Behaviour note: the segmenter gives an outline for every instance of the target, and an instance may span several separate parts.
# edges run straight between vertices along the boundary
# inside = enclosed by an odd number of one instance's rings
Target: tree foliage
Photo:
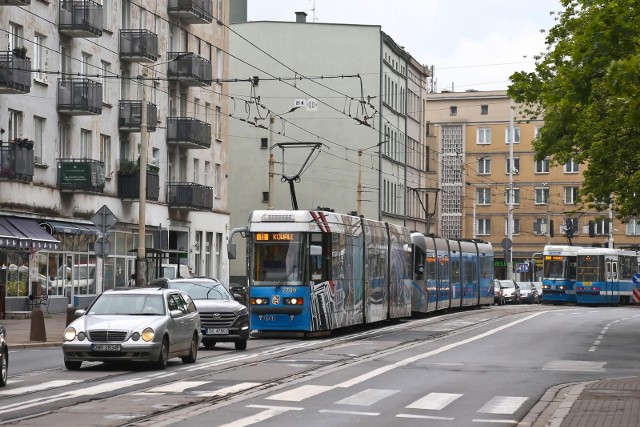
[[[640,0],[559,0],[564,10],[554,13],[556,17],[555,25],[548,33],[546,39],[547,50],[536,57],[535,72],[517,72],[512,75],[508,94],[517,102],[524,106],[523,113],[528,117],[544,117],[544,124],[534,142],[536,159],[550,158],[554,164],[563,164],[570,160],[580,163],[584,178],[580,193],[583,203],[600,210],[608,209],[610,203],[618,216],[622,219],[640,215]]]

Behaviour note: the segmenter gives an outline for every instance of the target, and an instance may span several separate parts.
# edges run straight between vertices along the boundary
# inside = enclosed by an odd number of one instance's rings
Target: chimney
[[[307,13],[305,12],[295,12],[296,18],[296,22],[299,23],[306,23],[307,21],[306,22]]]

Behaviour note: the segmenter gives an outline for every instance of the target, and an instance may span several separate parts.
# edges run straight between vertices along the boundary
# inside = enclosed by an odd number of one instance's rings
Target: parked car
[[[521,295],[519,285],[512,279],[508,279],[502,280],[496,279],[497,284],[499,285],[506,303],[512,302],[518,304],[521,302]]]
[[[235,349],[240,350],[246,349],[250,331],[248,309],[239,301],[243,301],[243,297],[240,293],[232,296],[224,285],[216,279],[199,277],[195,278],[168,280],[168,288],[179,289],[189,294],[193,300],[200,314],[202,339],[205,348],[210,349],[214,347],[217,342],[234,342]]]
[[[184,278],[188,278],[192,277],[190,269],[187,265],[179,264],[162,264],[162,277],[169,279]]]
[[[107,290],[98,296],[86,310],[77,310],[75,315],[80,316],[65,329],[62,347],[65,366],[70,370],[79,370],[83,361],[114,362],[118,361],[149,362],[161,369],[166,368],[169,358],[180,357],[184,363],[195,363],[197,356],[198,348],[201,342],[201,331],[200,316],[192,299],[187,293],[176,289],[165,289],[157,288],[120,288]]]
[[[90,293],[95,293],[96,289],[96,264],[76,264],[71,267],[67,266],[61,266],[58,270],[55,278],[49,282],[49,294],[68,295],[71,291],[71,287],[74,286],[74,292],[83,294]]]
[[[499,280],[495,280],[494,283],[494,304],[499,305],[503,305],[505,304],[505,300],[504,296]]]
[[[540,291],[536,288],[532,282],[517,282],[520,289],[521,297],[521,302],[531,304],[536,304],[540,303]]]
[[[6,386],[8,378],[9,349],[8,348],[6,329],[0,324],[0,387]]]

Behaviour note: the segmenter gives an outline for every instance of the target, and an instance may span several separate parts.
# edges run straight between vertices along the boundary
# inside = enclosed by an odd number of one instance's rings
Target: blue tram
[[[583,248],[578,246],[556,245],[545,245],[543,253],[542,301],[545,303],[576,303],[576,298],[575,290],[577,253]]]
[[[295,331],[307,333],[322,333],[345,327],[408,317],[414,312],[426,313],[451,308],[493,304],[493,253],[490,243],[446,240],[409,232],[405,227],[333,212],[306,210],[261,210],[251,212],[248,226],[231,231],[230,246],[235,232],[241,232],[247,239],[247,259],[251,329],[259,331]]]
[[[632,293],[636,286],[633,281],[633,276],[638,273],[638,256],[635,251],[607,248],[584,248],[577,252],[577,267],[576,298],[578,304],[611,304],[615,305],[629,303],[632,297]]]

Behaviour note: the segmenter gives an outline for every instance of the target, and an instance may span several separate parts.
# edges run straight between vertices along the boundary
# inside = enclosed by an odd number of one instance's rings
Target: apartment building
[[[234,100],[230,120],[229,172],[231,228],[244,226],[253,209],[293,209],[293,195],[299,209],[331,208],[337,212],[358,214],[369,218],[400,224],[421,232],[434,231],[433,216],[437,191],[435,161],[432,156],[435,140],[429,137],[424,108],[428,70],[377,26],[308,22],[304,12],[292,13],[292,22],[255,21],[246,23],[246,2],[234,1],[231,7],[240,6],[231,25],[230,47],[234,55],[230,62],[230,76],[239,80],[229,88]],[[242,281],[245,276],[244,241],[238,241],[238,260],[231,262],[231,281]],[[269,156],[273,154],[274,174],[273,186],[269,184]]]
[[[504,91],[434,92],[427,96],[427,116],[433,125],[438,144],[440,167],[439,181],[441,188],[439,207],[442,235],[447,238],[482,239],[492,243],[496,252],[496,278],[507,278],[507,260],[504,249],[510,233],[508,229],[509,209],[512,208],[512,257],[515,276],[524,280],[533,278],[535,255],[542,253],[545,244],[589,246],[597,245],[606,246],[611,240],[618,246],[637,243],[638,228],[635,220],[623,224],[614,218],[613,213],[581,209],[576,203],[585,166],[571,161],[563,165],[552,165],[548,159],[536,160],[533,153],[532,142],[543,123],[542,119],[526,120]],[[514,166],[510,172],[511,158]]]
[[[7,295],[8,309],[19,309],[27,294],[48,291],[53,301],[59,300],[61,306],[83,304],[104,289],[126,285],[134,272],[139,245],[144,245],[148,277],[153,277],[161,263],[186,263],[196,274],[215,276],[228,283],[225,237],[229,228],[227,181],[227,86],[224,82],[228,73],[228,0],[161,0],[153,3],[134,0],[1,0],[0,7],[0,279]],[[97,211],[110,213],[98,222],[107,222],[109,229],[97,227],[92,219]]]

